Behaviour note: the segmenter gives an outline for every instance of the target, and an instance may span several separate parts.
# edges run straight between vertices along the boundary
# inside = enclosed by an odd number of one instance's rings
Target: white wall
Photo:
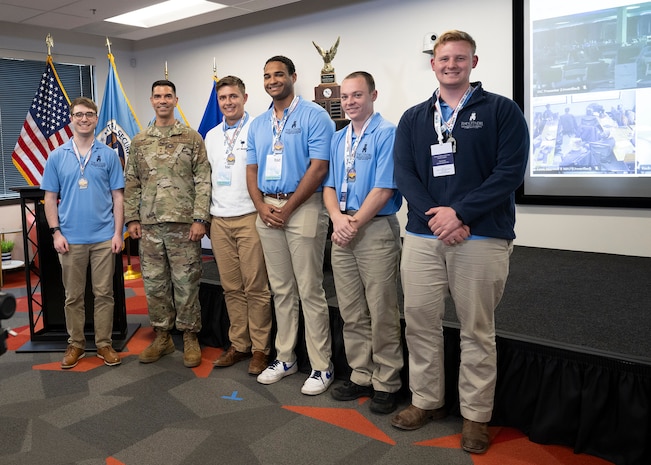
[[[341,41],[334,63],[338,83],[350,72],[361,69],[371,72],[375,77],[379,93],[376,109],[395,124],[405,109],[429,97],[437,85],[429,64],[429,56],[421,52],[424,34],[456,28],[470,32],[478,43],[479,63],[472,76],[472,80],[481,80],[488,90],[512,96],[512,59],[511,0],[459,0],[464,5],[453,5],[443,0],[358,0],[350,4],[315,13],[292,14],[284,7],[285,18],[271,10],[265,14],[266,21],[260,21],[259,16],[247,25],[242,19],[224,25],[216,24],[133,44],[117,41],[119,48],[113,47],[121,79],[142,124],[154,116],[148,101],[151,82],[164,77],[164,67],[167,60],[169,78],[176,83],[180,104],[191,125],[198,126],[210,92],[213,58],[216,58],[218,77],[233,73],[245,81],[249,95],[248,111],[255,116],[268,108],[270,100],[262,88],[262,69],[267,58],[277,54],[287,55],[296,63],[298,77],[297,92],[312,100],[323,62],[311,41],[329,48],[340,35]],[[651,257],[651,210],[641,210],[524,206],[518,206],[517,244],[531,246],[645,256]],[[92,57],[96,60],[98,96],[102,96],[106,70],[104,39],[55,31],[55,54]],[[44,50],[40,36],[19,37],[2,27],[0,35],[3,47],[40,52]],[[11,34],[11,42],[5,40],[4,34]],[[133,57],[137,67],[129,66]]]

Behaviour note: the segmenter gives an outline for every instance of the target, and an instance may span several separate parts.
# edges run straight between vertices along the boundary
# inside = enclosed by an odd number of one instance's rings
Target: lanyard
[[[442,121],[442,113],[439,99],[440,93],[439,89],[436,89],[435,94],[436,97],[435,104],[436,111],[434,117],[434,126],[438,136],[438,143],[443,144],[443,132],[446,132],[451,135],[457,119],[458,114],[465,104],[474,90],[474,88],[470,85],[461,98],[457,106],[454,110],[450,118],[446,121]],[[446,126],[444,130],[442,126]]]
[[[284,112],[282,120],[278,120],[275,115],[275,109],[272,113],[273,144],[274,148],[277,146],[281,147],[283,146],[279,143],[282,132],[287,121],[292,112],[294,111],[297,106],[299,102],[299,96],[295,96],[290,105]]]
[[[346,176],[354,166],[355,160],[356,151],[367,128],[375,113],[374,113],[365,121],[361,129],[360,133],[353,144],[352,139],[352,132],[353,134],[352,121],[348,126],[346,131],[345,148],[345,172]]]
[[[242,129],[245,122],[248,118],[248,113],[245,112],[243,116],[239,121],[237,127],[233,133],[231,138],[229,138],[227,132],[228,130],[225,120],[223,125],[224,139],[224,144],[227,146],[226,150],[227,156],[233,153],[233,149],[236,141]]]
[[[85,169],[90,159],[90,155],[93,147],[94,145],[94,140],[90,148],[84,157],[82,163],[82,159],[80,155],[79,150],[73,138],[72,143],[75,154],[80,166],[81,177],[83,178]]]

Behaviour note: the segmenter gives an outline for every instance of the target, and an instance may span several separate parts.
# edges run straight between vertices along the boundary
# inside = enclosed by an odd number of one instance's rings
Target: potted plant
[[[11,261],[11,257],[14,246],[14,241],[8,240],[4,240],[0,241],[0,247],[2,254],[2,261]]]

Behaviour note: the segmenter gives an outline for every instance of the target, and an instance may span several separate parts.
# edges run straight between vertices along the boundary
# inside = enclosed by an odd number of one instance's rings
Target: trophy
[[[328,113],[335,122],[338,130],[346,124],[345,115],[341,105],[340,92],[340,86],[336,83],[334,69],[332,62],[335,56],[340,40],[339,36],[334,44],[330,49],[325,50],[313,41],[313,44],[323,59],[324,65],[321,71],[320,85],[315,88],[315,98],[314,102],[322,106]]]

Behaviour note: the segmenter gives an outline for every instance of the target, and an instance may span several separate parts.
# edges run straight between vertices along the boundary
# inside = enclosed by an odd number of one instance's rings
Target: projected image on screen
[[[524,2],[525,30],[525,111],[530,127],[532,144],[528,171],[524,185],[524,195],[559,197],[572,203],[571,197],[594,198],[651,198],[651,2],[634,2],[618,0],[593,0],[589,2],[569,2],[565,0],[532,0]]]

